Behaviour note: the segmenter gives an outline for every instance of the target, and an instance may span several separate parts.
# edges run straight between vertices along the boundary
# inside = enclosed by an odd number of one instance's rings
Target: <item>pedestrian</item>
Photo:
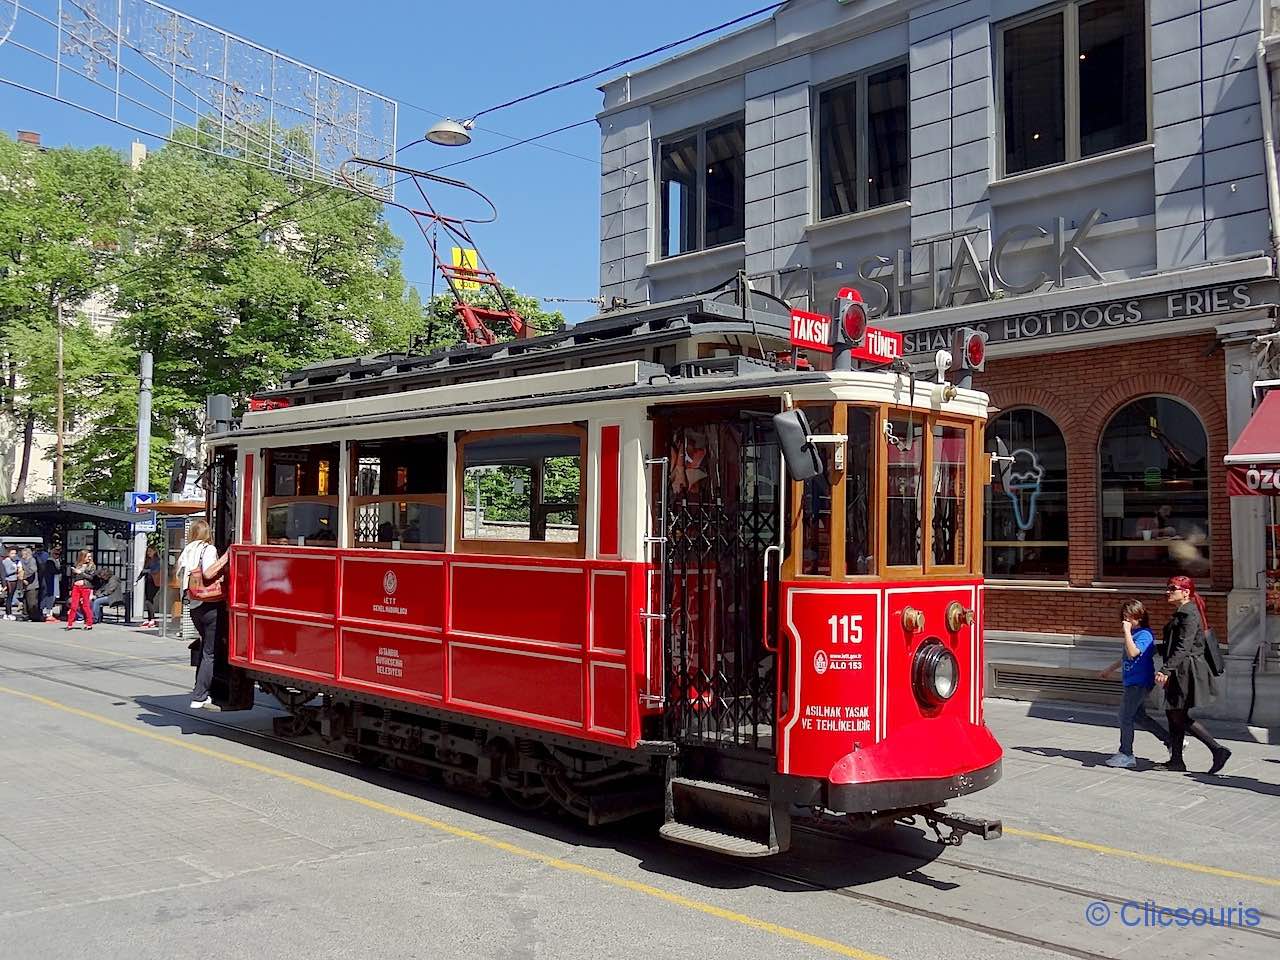
[[[55,604],[59,598],[59,590],[61,583],[61,547],[56,544],[50,552],[43,551],[36,556],[40,563],[41,605],[45,623],[58,622],[53,612]],[[43,560],[39,559],[43,553]]]
[[[19,563],[16,548],[4,548],[3,558],[0,562],[0,569],[2,569],[5,593],[5,609],[4,620],[11,621],[16,619],[12,612],[12,606],[17,594],[19,578]]]
[[[142,567],[134,584],[142,581],[144,592],[144,620],[140,626],[143,630],[156,627],[156,598],[161,587],[162,565],[156,546],[147,545]]]
[[[113,570],[104,568],[99,573],[91,605],[92,616],[90,622],[103,620],[102,612],[104,607],[123,601],[123,590],[121,581],[117,573]]]
[[[92,583],[96,573],[96,565],[92,558],[92,551],[82,548],[71,570],[71,590],[68,608],[66,631],[73,629],[78,609],[83,614],[88,631],[93,628],[93,614],[91,606],[92,590]]]
[[[211,528],[207,521],[200,519],[192,524],[189,542],[180,555],[177,566],[178,579],[190,597],[190,616],[200,640],[198,664],[190,708],[197,709],[208,707],[212,703],[210,694],[218,637],[225,634],[225,605],[218,578],[226,566],[229,554],[219,557],[213,544]]]
[[[1110,678],[1122,666],[1123,695],[1119,714],[1120,740],[1119,751],[1105,762],[1108,766],[1129,769],[1136,768],[1137,764],[1133,749],[1135,725],[1149,732],[1169,748],[1168,732],[1148,715],[1144,703],[1156,684],[1154,663],[1155,643],[1144,604],[1132,598],[1121,606],[1121,627],[1123,639],[1123,655],[1100,673],[1103,678]]]
[[[1170,739],[1170,759],[1165,763],[1156,765],[1158,769],[1186,772],[1183,751],[1185,736],[1188,732],[1207,747],[1212,755],[1211,775],[1223,769],[1232,752],[1217,742],[1200,721],[1189,718],[1191,708],[1208,706],[1215,701],[1215,684],[1205,653],[1206,643],[1216,641],[1207,636],[1207,620],[1204,601],[1196,590],[1194,580],[1185,576],[1173,576],[1168,580],[1166,598],[1175,611],[1165,628],[1161,648],[1162,665],[1154,680],[1164,691]]]
[[[21,553],[20,562],[20,579],[23,585],[23,599],[26,618],[29,622],[38,622],[41,618],[40,612],[41,590],[39,565],[30,547],[24,547]]]

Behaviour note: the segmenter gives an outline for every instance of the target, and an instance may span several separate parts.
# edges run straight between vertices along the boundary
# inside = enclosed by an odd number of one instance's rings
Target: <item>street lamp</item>
[[[470,130],[474,127],[474,119],[464,120],[460,122],[449,118],[444,118],[436,123],[427,131],[425,138],[432,143],[444,146],[464,146],[471,142]]]

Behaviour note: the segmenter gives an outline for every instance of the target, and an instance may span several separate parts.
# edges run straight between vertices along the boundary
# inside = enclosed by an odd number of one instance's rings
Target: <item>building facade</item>
[[[1206,596],[1212,622],[1231,650],[1220,716],[1280,725],[1280,556],[1274,498],[1227,496],[1223,457],[1252,414],[1255,382],[1275,375],[1265,336],[1276,329],[1278,222],[1270,0],[792,0],[761,23],[602,87],[601,292],[607,302],[660,301],[705,290],[744,269],[756,284],[800,307],[826,313],[839,287],[858,287],[881,325],[904,332],[907,353],[924,369],[960,326],[978,327],[990,335],[988,368],[974,380],[993,400],[990,445],[1004,444],[1015,458],[990,486],[986,525],[988,690],[1018,695],[1107,698],[1116,691],[1096,673],[1116,656],[1120,601],[1136,595],[1164,623],[1163,581],[1173,572],[1193,575]]]

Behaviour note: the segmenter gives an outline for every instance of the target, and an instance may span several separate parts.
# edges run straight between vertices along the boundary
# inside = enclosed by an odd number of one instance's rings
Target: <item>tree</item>
[[[0,500],[25,497],[35,427],[53,427],[52,392],[36,392],[24,386],[26,370],[53,357],[51,345],[59,302],[78,296],[116,255],[127,208],[127,169],[116,154],[101,147],[86,151],[69,149],[43,150],[15,143],[0,133],[0,364],[4,365],[0,393]]]

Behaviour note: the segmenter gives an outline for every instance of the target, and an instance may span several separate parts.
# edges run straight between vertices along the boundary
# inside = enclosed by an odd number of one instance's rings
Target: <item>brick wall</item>
[[[1129,594],[1091,588],[1100,581],[1099,538],[1098,445],[1102,431],[1112,415],[1129,401],[1155,393],[1182,401],[1200,416],[1208,435],[1210,539],[1210,579],[1199,584],[1205,590],[1227,591],[1232,585],[1229,497],[1225,494],[1225,468],[1221,460],[1227,451],[1224,358],[1213,333],[991,361],[986,372],[975,377],[975,387],[987,391],[995,408],[1034,407],[1051,417],[1063,432],[1067,450],[1069,509],[1069,590],[988,589],[986,626],[992,629],[1079,634],[1110,635],[1116,631],[1118,605]],[[1149,590],[1133,592],[1150,608],[1155,625],[1166,619],[1161,583],[1152,583]],[[1207,606],[1216,631],[1225,640],[1225,599],[1209,597]]]

